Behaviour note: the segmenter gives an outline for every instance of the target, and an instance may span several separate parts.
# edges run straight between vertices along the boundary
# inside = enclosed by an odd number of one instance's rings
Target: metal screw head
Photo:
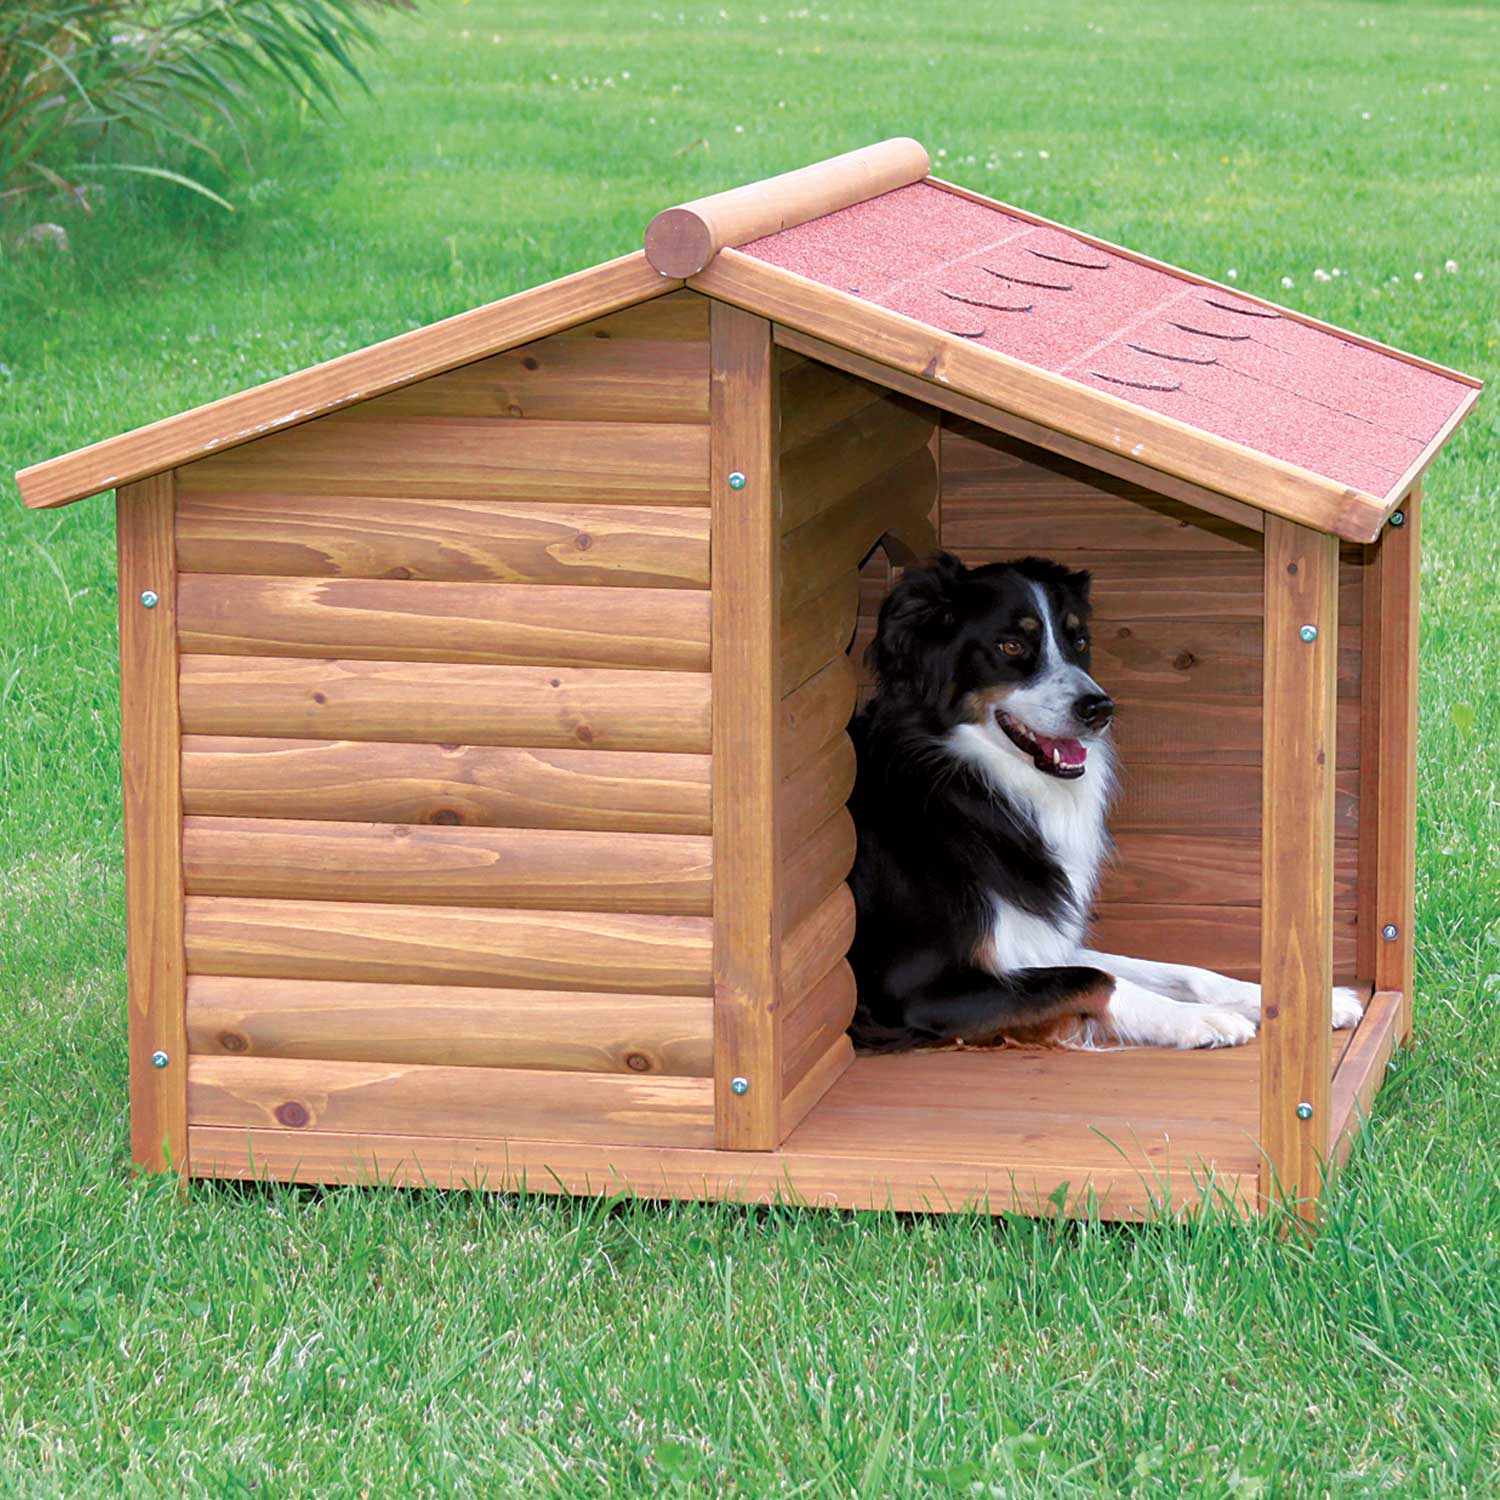
[[[1399,936],[1399,929],[1397,925],[1393,924],[1385,924],[1382,929],[1382,939],[1390,943],[1396,941]]]
[[[737,1076],[731,1080],[731,1089],[734,1094],[738,1096],[744,1096],[748,1091],[749,1087],[749,1083],[747,1079],[741,1076]]]
[[[1389,519],[1389,523],[1392,527],[1399,528],[1404,526],[1406,519],[1403,511],[1399,510],[1393,512]]]
[[[142,606],[148,609],[155,608],[159,601],[159,597],[156,591],[148,589],[142,592],[140,599]]]
[[[1313,643],[1318,637],[1318,629],[1315,625],[1309,624],[1305,624],[1300,628],[1299,633],[1300,639],[1305,643]]]
[[[744,473],[740,471],[732,471],[728,477],[728,483],[730,488],[736,490],[740,490],[744,488],[746,484],[746,477]]]
[[[1312,1118],[1314,1111],[1311,1103],[1305,1101],[1299,1103],[1296,1107],[1296,1114],[1299,1119],[1305,1121]]]
[[[169,1063],[169,1056],[167,1052],[163,1050],[157,1050],[153,1052],[151,1060],[153,1067],[159,1070],[167,1067]]]

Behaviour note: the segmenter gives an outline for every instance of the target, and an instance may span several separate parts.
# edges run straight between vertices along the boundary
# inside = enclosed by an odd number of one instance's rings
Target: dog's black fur
[[[1088,620],[1089,576],[1037,558],[967,570],[959,560],[941,552],[925,566],[908,571],[883,604],[871,657],[879,690],[850,727],[859,762],[850,808],[858,830],[858,854],[850,880],[857,904],[857,931],[850,955],[860,1002],[849,1032],[863,1050],[894,1050],[960,1038],[977,1042],[1083,1013],[1107,999],[1113,982],[1101,970],[1080,966],[1019,969],[997,975],[977,962],[993,926],[996,897],[1024,912],[1082,933],[1081,899],[1024,806],[997,791],[980,770],[949,753],[944,739],[959,725],[989,713],[1039,668],[1034,630],[1028,654],[1006,655],[1002,641],[1027,642],[1021,619],[1035,615],[1038,584],[1058,619]],[[1086,624],[1065,643],[1074,664],[1089,671]],[[1095,729],[1106,723],[1113,706],[1101,695],[1092,710]]]

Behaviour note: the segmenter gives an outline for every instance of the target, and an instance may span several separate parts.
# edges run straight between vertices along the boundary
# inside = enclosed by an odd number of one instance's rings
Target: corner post
[[[142,1170],[188,1172],[184,922],[175,538],[175,477],[169,472],[121,487],[117,493],[122,778],[126,884],[130,1094],[132,1159]]]
[[[714,1089],[717,1145],[722,1149],[769,1150],[780,1145],[780,921],[777,882],[780,865],[775,801],[779,778],[777,662],[779,504],[776,441],[779,418],[770,321],[714,300],[711,306],[711,518],[712,812],[714,863]]]
[[[1263,998],[1260,1099],[1262,1208],[1283,1193],[1305,1220],[1316,1220],[1322,1170],[1330,1140],[1332,925],[1338,597],[1338,539],[1268,514],[1265,529],[1261,958]]]
[[[1418,615],[1421,485],[1410,491],[1397,509],[1402,524],[1388,523],[1376,544],[1368,576],[1365,621],[1378,614],[1375,657],[1364,664],[1364,685],[1371,701],[1361,703],[1361,714],[1374,717],[1362,739],[1360,834],[1362,853],[1371,840],[1372,856],[1361,862],[1361,925],[1370,931],[1375,990],[1401,992],[1400,1039],[1409,1043],[1413,1031],[1418,647]]]

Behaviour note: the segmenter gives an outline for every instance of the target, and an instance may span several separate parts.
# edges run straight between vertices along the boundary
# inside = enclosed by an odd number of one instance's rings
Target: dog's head
[[[938,553],[926,564],[908,570],[884,602],[871,655],[882,695],[919,708],[940,732],[971,724],[1004,752],[1028,760],[1044,775],[1071,780],[1086,774],[1089,745],[1106,737],[1115,705],[1090,675],[1089,575],[1036,557],[970,569],[949,553]]]

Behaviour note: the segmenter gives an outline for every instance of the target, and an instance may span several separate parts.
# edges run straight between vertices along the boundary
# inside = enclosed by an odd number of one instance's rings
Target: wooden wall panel
[[[186,901],[186,947],[189,973],[254,977],[632,993],[704,995],[711,994],[711,920],[701,917],[499,910],[194,896]]]
[[[709,593],[704,591],[384,580],[284,578],[183,574],[180,583],[179,632],[183,651],[204,654],[543,665],[547,666],[706,671],[709,663]]]
[[[709,753],[710,681],[708,674],[488,665],[184,655],[181,670],[181,707],[184,732],[197,735],[359,740],[447,745],[504,745],[530,748]]]
[[[183,865],[187,894],[560,910],[709,915],[712,910],[712,840],[699,836],[541,829],[502,829],[190,816],[183,828]]]
[[[310,495],[201,490],[184,498],[177,515],[177,564],[185,572],[279,576],[408,579],[436,581],[561,584],[700,589],[708,586],[709,522],[706,510],[686,507],[534,504],[479,500],[411,499],[353,494]]]
[[[712,1072],[712,1013],[708,998],[388,983],[361,983],[195,975],[187,986],[188,1039],[195,1055],[270,1057],[706,1077]]]
[[[686,291],[633,307],[194,464],[182,479],[174,548],[186,580],[177,614],[183,744],[171,756],[183,782],[186,955],[198,1118],[286,1126],[283,1105],[378,1130],[399,1114],[411,1130],[655,1144],[712,1143],[712,842],[708,305]]]
[[[708,1079],[627,1076],[433,1065],[196,1056],[189,1068],[188,1113],[191,1124],[257,1128],[352,1130],[381,1133],[403,1132],[436,1137],[482,1136],[658,1145],[665,1141],[685,1148],[713,1146],[712,1086]]]
[[[1096,903],[1105,946],[1172,961],[1204,963],[1254,977],[1257,971],[1261,819],[1259,784],[1266,726],[1262,706],[1264,594],[1263,534],[956,419],[942,433],[942,542],[973,564],[1036,554],[1092,570],[1094,581],[1094,673],[1119,706],[1114,737],[1122,765],[1121,792],[1111,821],[1120,846]],[[1338,614],[1334,904],[1340,978],[1357,978],[1352,936],[1357,913],[1361,686],[1361,571],[1352,552],[1341,569]],[[1224,929],[1222,962],[1212,964],[1211,924],[1185,918],[1189,908],[1241,911]],[[873,599],[862,605],[858,637],[873,634]]]
[[[785,350],[779,352],[782,420],[779,586],[783,606],[782,653],[796,665],[782,674],[781,781],[775,805],[782,836],[779,874],[781,911],[788,944],[813,957],[794,964],[795,980],[783,990],[783,1005],[797,1020],[796,1035],[782,1053],[783,1130],[792,1128],[848,1063],[851,1048],[845,1033],[853,1008],[852,973],[846,985],[835,981],[853,930],[843,924],[838,898],[854,859],[854,827],[843,805],[853,784],[854,756],[845,728],[854,709],[859,667],[850,655],[868,642],[864,626],[870,576],[890,577],[890,563],[880,539],[892,533],[911,552],[926,553],[938,542],[930,520],[939,498],[935,412]],[[828,631],[819,635],[804,616],[836,600],[838,612],[827,608]],[[809,642],[822,647],[821,661],[806,646]]]
[[[710,828],[710,757],[706,755],[496,747],[454,744],[386,744],[370,742],[189,735],[183,741],[183,801],[188,814],[243,818],[281,818],[477,827],[577,829],[620,832],[706,834]]]

